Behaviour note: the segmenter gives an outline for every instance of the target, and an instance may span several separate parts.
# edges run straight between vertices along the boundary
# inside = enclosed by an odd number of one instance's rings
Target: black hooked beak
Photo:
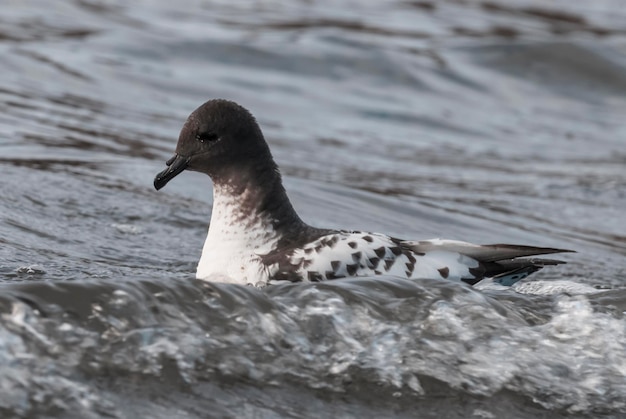
[[[179,154],[176,154],[166,162],[167,168],[163,171],[157,174],[154,180],[154,186],[156,190],[160,190],[162,188],[172,179],[183,171],[184,171],[192,157],[186,157]]]

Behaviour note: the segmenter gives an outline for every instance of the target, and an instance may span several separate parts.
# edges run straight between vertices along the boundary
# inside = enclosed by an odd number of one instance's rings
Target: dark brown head
[[[234,102],[215,98],[205,103],[190,114],[180,133],[175,155],[166,162],[167,168],[155,176],[154,185],[157,190],[165,186],[168,182],[184,170],[190,170],[206,173],[217,183],[247,176],[254,176],[255,172],[276,171],[276,167],[262,133],[254,117],[244,108]]]

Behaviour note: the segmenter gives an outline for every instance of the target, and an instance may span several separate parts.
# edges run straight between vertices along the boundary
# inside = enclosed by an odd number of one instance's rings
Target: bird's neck
[[[299,218],[286,195],[278,169],[274,166],[268,171],[247,172],[241,169],[231,176],[212,176],[214,184],[214,196],[213,209],[208,234],[198,266],[197,277],[202,279],[216,275],[221,278],[239,278],[245,283],[254,283],[267,280],[267,272],[264,267],[269,266],[273,254],[294,244],[311,241],[328,232],[327,230],[316,229],[307,225]]]
[[[237,241],[246,242],[250,239],[277,237],[292,229],[299,228],[304,224],[297,215],[290,202],[283,187],[280,175],[275,166],[260,170],[240,170],[230,176],[214,179],[214,193],[213,206],[209,236],[213,235]],[[249,243],[244,243],[248,246],[255,244]]]

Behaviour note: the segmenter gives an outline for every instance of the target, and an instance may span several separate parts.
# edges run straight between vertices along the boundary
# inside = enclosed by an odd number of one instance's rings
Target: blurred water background
[[[121,418],[445,417],[450,418],[618,418],[626,416],[626,124],[626,12],[621,1],[574,2],[566,0],[317,1],[3,0],[0,26],[0,417]],[[383,232],[409,239],[441,237],[482,243],[505,242],[570,248],[579,253],[564,255],[569,264],[543,270],[509,289],[485,285],[477,289],[449,282],[366,278],[321,284],[253,288],[198,283],[193,278],[210,215],[210,179],[186,172],[157,194],[151,181],[171,155],[185,116],[207,99],[220,97],[235,100],[255,114],[282,169],[289,195],[304,219],[313,225]]]

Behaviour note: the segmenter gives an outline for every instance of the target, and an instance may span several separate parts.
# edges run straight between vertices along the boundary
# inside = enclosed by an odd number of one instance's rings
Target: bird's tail
[[[562,264],[566,262],[560,260],[537,258],[527,258],[531,256],[559,253],[572,252],[572,250],[518,245],[500,244],[478,245],[466,242],[446,240],[430,240],[415,242],[403,242],[404,245],[410,247],[414,252],[423,253],[436,250],[455,252],[478,261],[478,265],[469,269],[472,278],[462,278],[463,281],[473,285],[485,278],[490,278],[503,285],[511,285],[546,266]]]

